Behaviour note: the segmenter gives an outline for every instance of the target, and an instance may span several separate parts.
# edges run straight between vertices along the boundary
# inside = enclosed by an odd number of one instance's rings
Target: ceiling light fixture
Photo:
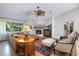
[[[40,10],[39,6],[37,6],[37,10],[33,11],[35,12],[35,16],[37,17],[40,16],[44,16],[45,15],[45,11],[41,10]]]

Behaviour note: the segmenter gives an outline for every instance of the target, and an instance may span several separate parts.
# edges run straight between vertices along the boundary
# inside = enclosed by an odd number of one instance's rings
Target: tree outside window
[[[23,25],[24,24],[20,23],[8,22],[6,24],[6,31],[8,32],[12,32],[21,31],[23,26]]]

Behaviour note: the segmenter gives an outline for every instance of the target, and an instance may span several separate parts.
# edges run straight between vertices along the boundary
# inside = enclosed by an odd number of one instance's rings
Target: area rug
[[[52,51],[53,51],[54,46],[51,47],[51,48],[44,46],[46,47],[41,47],[41,43],[43,39],[46,39],[43,37],[39,37],[38,41],[37,39],[35,43],[36,49],[38,52],[46,56],[50,56]]]

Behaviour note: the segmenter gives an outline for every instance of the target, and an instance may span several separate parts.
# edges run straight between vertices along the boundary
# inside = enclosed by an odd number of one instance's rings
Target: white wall
[[[63,35],[64,29],[64,22],[69,21],[73,21],[74,23],[74,31],[75,31],[79,32],[79,8],[77,8],[73,10],[63,14],[59,16],[55,17],[55,26],[54,31],[55,29],[55,34],[53,35],[58,36]]]
[[[53,21],[52,22],[53,26],[52,24],[53,32],[52,36],[54,37],[61,36],[64,34],[62,34],[64,30],[63,19],[62,21],[60,17],[60,19],[58,18],[54,18],[56,17],[52,18],[55,20]]]

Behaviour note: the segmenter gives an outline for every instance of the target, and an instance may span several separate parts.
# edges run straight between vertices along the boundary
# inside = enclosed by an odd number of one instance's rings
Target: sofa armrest
[[[15,38],[13,36],[9,36],[9,41],[11,45],[14,49],[15,51],[16,49],[16,45]]]

